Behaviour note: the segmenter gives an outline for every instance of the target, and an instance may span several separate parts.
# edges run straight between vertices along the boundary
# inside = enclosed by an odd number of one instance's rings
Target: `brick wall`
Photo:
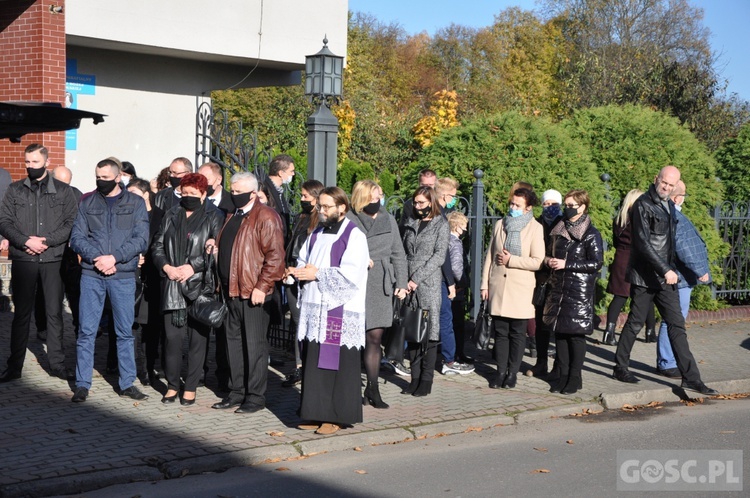
[[[64,6],[64,0],[14,0],[0,2],[0,52],[3,56],[3,66],[0,72],[0,101],[16,101],[20,100],[54,102],[62,103],[64,99],[66,54],[65,41],[65,14],[50,13],[50,5]],[[25,135],[20,144],[12,144],[7,139],[0,141],[0,165],[11,173],[14,180],[25,176],[23,149],[31,143],[41,143],[50,150],[51,167],[65,163],[64,132],[49,133]]]

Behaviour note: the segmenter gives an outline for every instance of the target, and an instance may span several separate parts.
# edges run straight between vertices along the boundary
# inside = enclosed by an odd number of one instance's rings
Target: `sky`
[[[349,11],[369,13],[385,24],[398,23],[410,34],[416,34],[424,31],[432,35],[439,29],[448,26],[452,23],[476,28],[490,26],[494,19],[494,15],[509,7],[518,6],[525,10],[533,10],[538,7],[534,0],[349,0]],[[737,93],[742,99],[750,101],[750,25],[750,0],[690,0],[693,5],[704,10],[704,24],[711,32],[710,41],[714,52],[719,55],[717,67],[722,78],[728,81],[728,93]]]

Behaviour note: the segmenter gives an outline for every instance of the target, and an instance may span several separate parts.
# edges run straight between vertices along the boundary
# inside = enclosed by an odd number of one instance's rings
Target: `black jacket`
[[[32,182],[27,178],[11,183],[0,206],[0,234],[10,242],[9,255],[11,260],[40,262],[44,263],[62,260],[64,249],[68,243],[77,211],[77,202],[71,186],[53,178],[49,173],[32,191]],[[25,244],[30,236],[46,237],[47,250],[39,255],[29,255],[24,251]]]
[[[263,181],[263,182],[272,196],[273,207],[279,215],[281,219],[283,227],[285,245],[289,242],[291,218],[291,209],[285,197],[279,193],[275,185],[270,177],[266,176]]]
[[[665,209],[653,183],[647,192],[642,195],[634,204],[631,211],[631,251],[628,268],[627,279],[631,284],[657,290],[661,289],[666,285],[664,275],[671,270],[675,270],[674,243],[675,236],[674,213],[674,203],[669,200]]]
[[[151,255],[154,265],[162,277],[162,288],[161,311],[185,309],[187,305],[186,299],[193,302],[204,290],[202,286],[203,274],[206,269],[205,244],[208,239],[216,238],[223,224],[223,214],[210,202],[206,204],[205,217],[198,228],[189,234],[185,261],[175,261],[174,247],[176,233],[174,229],[175,222],[178,216],[184,216],[185,210],[178,204],[166,212],[159,229],[154,238],[151,250]],[[189,263],[195,272],[184,284],[168,279],[162,269],[167,264],[177,267]]]
[[[547,247],[547,256],[566,260],[565,269],[551,272],[547,298],[544,309],[543,321],[555,334],[588,335],[594,331],[594,300],[597,275],[603,265],[603,245],[600,232],[591,224],[580,240],[566,238],[562,235],[551,234],[551,242]]]

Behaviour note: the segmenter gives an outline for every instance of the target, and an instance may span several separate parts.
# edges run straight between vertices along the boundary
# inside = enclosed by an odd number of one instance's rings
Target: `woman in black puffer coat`
[[[560,379],[549,391],[572,395],[582,387],[581,373],[586,351],[585,336],[592,334],[594,326],[594,298],[597,275],[603,265],[603,245],[600,233],[591,223],[588,213],[590,198],[585,190],[574,190],[567,193],[564,199],[563,219],[552,229],[545,262],[552,271],[549,281],[548,295],[544,309],[543,321],[556,335],[556,362],[559,366]]]

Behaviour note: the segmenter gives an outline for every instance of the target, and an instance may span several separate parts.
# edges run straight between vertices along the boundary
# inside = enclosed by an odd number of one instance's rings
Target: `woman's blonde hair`
[[[450,231],[453,232],[458,228],[468,228],[468,220],[467,216],[463,213],[459,211],[454,211],[448,214],[447,218],[449,225]]]
[[[627,224],[629,219],[629,213],[630,209],[636,200],[642,195],[643,195],[643,191],[637,189],[633,189],[628,192],[624,198],[621,206],[616,216],[616,221],[617,225],[624,228]]]
[[[380,186],[374,180],[360,180],[354,184],[351,197],[351,207],[356,212],[361,212],[364,207],[371,203],[372,193],[375,189],[382,190]]]

